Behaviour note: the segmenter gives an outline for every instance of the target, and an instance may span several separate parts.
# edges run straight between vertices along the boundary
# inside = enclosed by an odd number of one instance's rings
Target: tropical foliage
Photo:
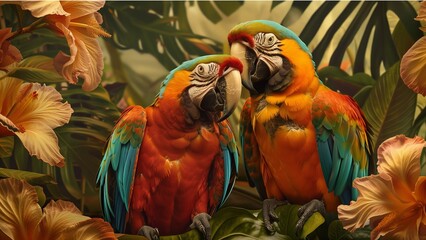
[[[0,178],[13,178],[22,179],[35,186],[38,194],[48,199],[72,201],[86,216],[101,216],[95,177],[102,155],[105,142],[121,109],[130,104],[150,105],[153,100],[165,75],[183,61],[196,56],[227,51],[226,34],[231,27],[242,21],[261,18],[277,21],[296,32],[312,51],[320,78],[331,88],[352,96],[361,106],[370,125],[374,157],[382,141],[399,134],[426,136],[424,129],[426,114],[424,94],[424,58],[425,54],[423,41],[424,11],[418,2],[332,1],[321,2],[241,1],[186,1],[119,2],[109,1],[68,2],[52,1],[35,3],[30,1],[1,2],[0,11],[0,149]],[[232,208],[218,212],[213,219],[214,237],[246,236],[264,236],[260,227],[259,211]],[[254,190],[247,187],[243,171],[227,205],[259,210],[260,203]],[[309,236],[327,236],[329,239],[362,238],[369,234],[369,227],[350,234],[344,230],[342,223],[331,218]],[[293,239],[295,234],[284,230],[289,226],[282,226],[276,235],[268,238]],[[286,213],[294,211],[293,206],[288,206],[278,211],[292,223],[298,216]],[[242,103],[230,120],[236,132]],[[323,219],[314,219],[315,225],[306,233],[311,233]],[[421,174],[426,174],[425,161],[422,159]],[[227,220],[236,222],[234,227],[222,223]],[[194,230],[188,236],[198,235]]]

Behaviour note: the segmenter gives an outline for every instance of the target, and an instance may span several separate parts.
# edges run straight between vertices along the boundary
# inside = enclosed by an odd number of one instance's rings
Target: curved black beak
[[[241,95],[242,86],[241,85],[241,78],[240,71],[234,68],[230,67],[225,70],[222,76],[218,81],[217,86],[221,95],[220,97],[223,101],[223,112],[221,117],[216,121],[218,122],[222,121],[230,116],[237,106]]]

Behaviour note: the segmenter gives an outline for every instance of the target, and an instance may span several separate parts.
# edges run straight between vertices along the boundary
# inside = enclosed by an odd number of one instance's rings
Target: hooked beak
[[[229,117],[233,112],[237,106],[240,98],[242,89],[241,82],[241,76],[240,71],[232,67],[228,67],[223,73],[219,80],[218,79],[217,87],[219,87],[219,91],[224,102],[223,113],[221,117],[216,122],[220,122]]]
[[[248,42],[244,41],[236,41],[231,44],[230,52],[232,56],[237,57],[243,64],[242,80],[242,84],[249,90],[252,95],[256,95],[263,91],[266,85],[264,81],[268,82],[271,77],[277,73],[273,68],[274,68],[275,63],[269,62],[265,58],[260,56]]]
[[[233,44],[232,42],[230,49],[230,53],[231,55],[236,57],[242,62],[243,66],[243,70],[241,74],[242,82],[243,85],[250,91],[256,91],[254,87],[250,78],[250,74],[249,72],[252,64],[255,60],[257,57],[255,54],[251,57],[255,58],[255,59],[251,59],[247,57],[248,51],[251,48],[244,42],[234,42]]]
[[[212,113],[214,121],[219,122],[230,116],[238,104],[241,94],[242,89],[241,82],[241,73],[243,68],[242,64],[236,57],[229,57],[219,64],[219,69],[216,80],[210,84],[196,87],[195,85],[188,89],[189,99],[197,108],[206,112]],[[191,108],[190,110],[196,118],[198,111]]]
[[[215,113],[215,121],[218,122],[222,121],[231,115],[235,109],[238,104],[241,94],[242,87],[241,84],[241,78],[240,71],[242,67],[240,62],[240,66],[239,69],[229,66],[225,66],[223,72],[213,86],[206,88],[193,88],[189,89],[190,99],[201,109],[207,112]],[[237,59],[234,60],[238,61]]]

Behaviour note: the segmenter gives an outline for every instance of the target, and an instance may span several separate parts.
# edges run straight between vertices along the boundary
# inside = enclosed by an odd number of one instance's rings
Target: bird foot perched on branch
[[[138,235],[140,235],[145,237],[150,240],[159,240],[159,232],[158,228],[154,228],[146,225],[142,227],[141,227],[139,231],[138,230]]]
[[[203,235],[205,240],[211,240],[211,229],[209,221],[211,218],[211,216],[209,214],[205,213],[200,213],[195,216],[191,225],[190,224],[191,229],[197,228]]]
[[[321,215],[325,217],[325,212],[326,214],[324,203],[319,200],[315,199],[311,201],[304,205],[299,208],[298,213],[299,219],[296,225],[296,232],[299,237],[301,233],[303,228],[303,227],[306,222],[315,212],[319,212]]]
[[[274,199],[265,199],[263,202],[262,213],[263,211],[263,218],[266,229],[272,234],[274,234],[276,230],[275,229],[272,224],[274,221],[278,221],[278,217],[276,213],[275,214],[275,209],[276,207],[289,203],[286,201],[281,201]]]

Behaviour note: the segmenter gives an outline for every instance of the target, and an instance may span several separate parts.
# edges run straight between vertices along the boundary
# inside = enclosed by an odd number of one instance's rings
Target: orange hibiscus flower
[[[426,96],[426,40],[426,36],[424,36],[416,41],[412,47],[405,53],[401,60],[400,70],[400,74],[402,79],[407,86],[415,92]],[[423,1],[421,4],[418,15],[415,19],[426,23],[426,1]],[[419,28],[424,32],[426,32],[426,27]]]
[[[0,239],[7,240],[25,240],[33,239],[56,240],[77,239],[81,240],[90,239],[104,239],[102,240],[116,239],[114,232],[110,224],[99,218],[91,218],[82,215],[73,203],[61,200],[48,202],[50,203],[42,210],[38,203],[38,198],[35,188],[24,181],[11,178],[0,180]]]
[[[54,30],[65,36],[70,49],[70,55],[60,52],[55,58],[55,66],[58,72],[62,74],[70,83],[77,83],[79,77],[84,78],[83,90],[90,91],[96,88],[100,83],[103,70],[103,63],[102,50],[97,39],[98,36],[111,37],[101,27],[102,17],[97,11],[104,6],[105,1],[21,1],[20,4],[23,9],[30,10],[34,17],[45,17],[45,19]]]
[[[339,205],[338,210],[339,219],[342,221],[343,226],[349,231],[353,231],[369,223],[373,228],[371,235],[371,239],[378,239],[382,236],[391,239],[408,239],[413,240],[426,238],[426,176],[420,176],[420,158],[423,148],[426,147],[426,143],[421,137],[409,138],[402,135],[398,135],[383,142],[378,149],[378,175],[372,175],[354,180],[354,187],[358,189],[359,193],[359,197],[356,201],[352,201],[350,205]]]
[[[69,122],[71,115],[73,111],[70,104],[61,102],[62,98],[60,94],[55,88],[35,83],[27,83],[15,78],[7,77],[0,80],[0,137],[16,135],[22,142],[31,155],[34,155],[43,161],[51,165],[60,166],[64,166],[64,157],[60,154],[57,137],[53,129]]]

